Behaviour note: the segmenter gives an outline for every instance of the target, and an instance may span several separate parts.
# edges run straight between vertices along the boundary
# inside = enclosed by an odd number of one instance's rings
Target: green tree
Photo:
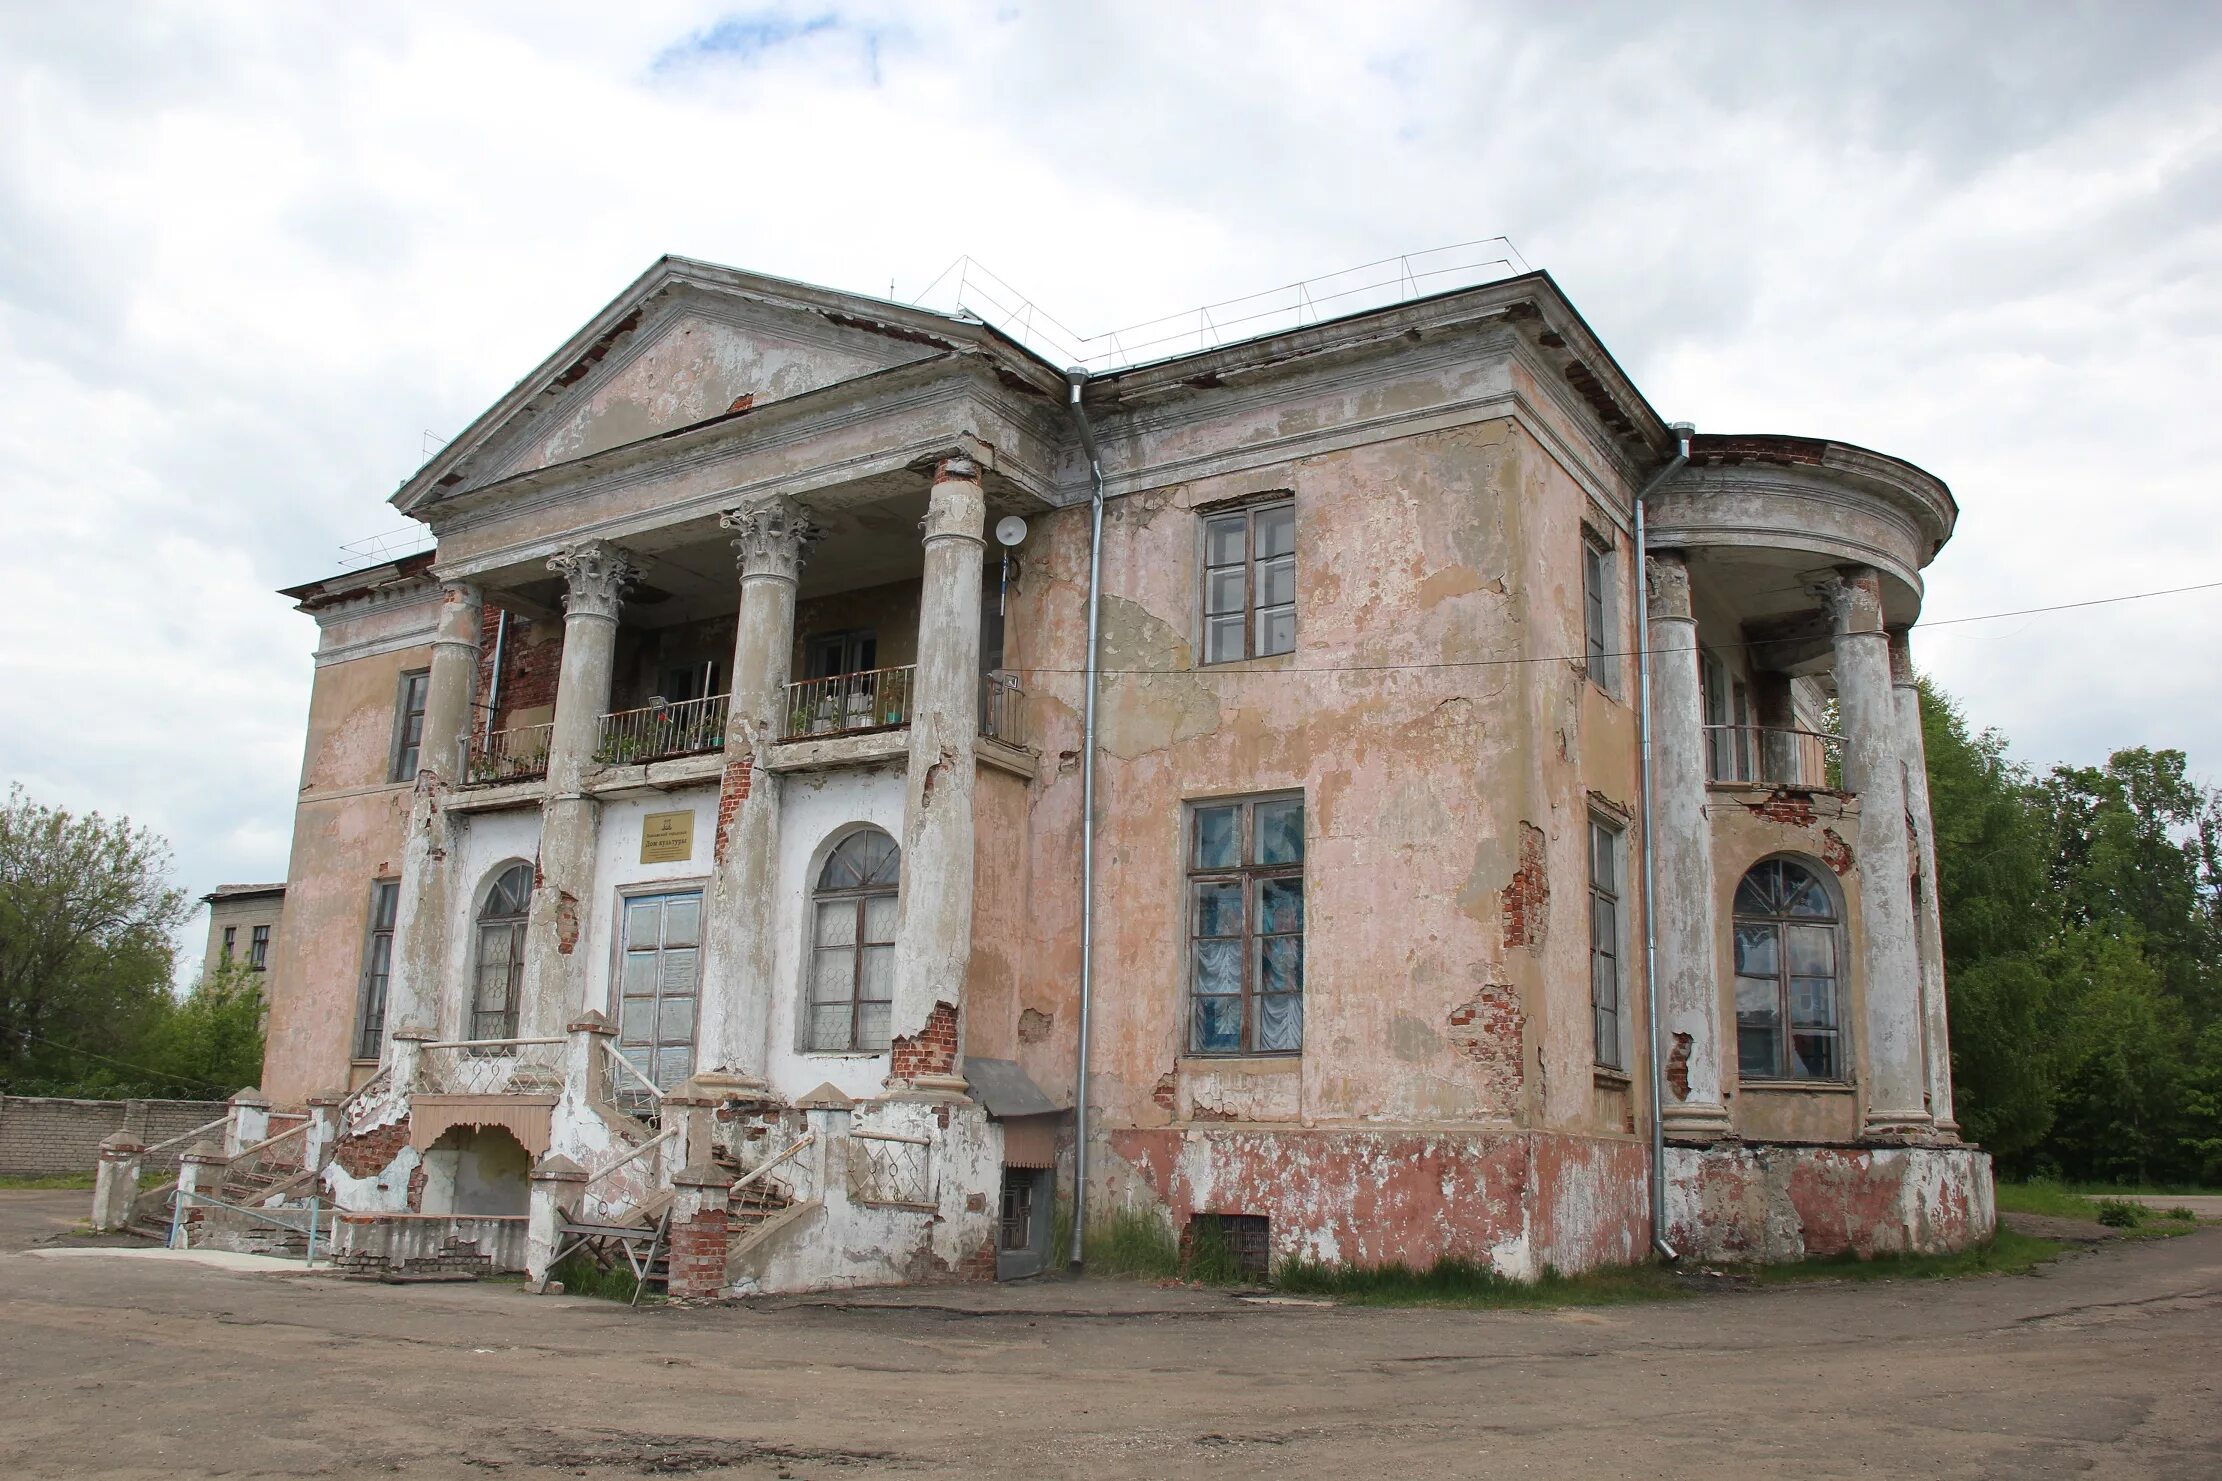
[[[226,1094],[256,1083],[260,1078],[264,1045],[263,975],[242,961],[227,959],[199,979],[186,997],[163,1008],[127,1055],[149,1080],[148,1090],[189,1097],[217,1092]]]
[[[123,819],[40,805],[15,785],[0,808],[0,1085],[99,1079],[100,1067],[149,1030],[172,1004],[173,932],[188,912],[187,896],[169,883],[170,851],[164,839]]]

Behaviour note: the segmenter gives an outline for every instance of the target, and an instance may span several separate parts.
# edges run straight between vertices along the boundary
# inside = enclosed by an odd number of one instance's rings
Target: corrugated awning
[[[1015,1061],[966,1055],[962,1066],[971,1097],[983,1105],[997,1119],[1059,1113],[1066,1109],[1050,1099]]]

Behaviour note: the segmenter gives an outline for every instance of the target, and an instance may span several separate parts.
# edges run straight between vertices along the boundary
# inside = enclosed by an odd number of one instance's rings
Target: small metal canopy
[[[1060,1113],[1068,1108],[1056,1104],[1038,1087],[1015,1061],[966,1055],[962,1065],[972,1098],[981,1103],[994,1118],[1002,1119]]]

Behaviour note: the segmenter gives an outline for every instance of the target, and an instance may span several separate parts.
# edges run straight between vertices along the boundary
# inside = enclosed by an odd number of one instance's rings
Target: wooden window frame
[[[1305,912],[1305,855],[1308,851],[1308,807],[1302,791],[1279,792],[1191,801],[1184,810],[1182,835],[1185,978],[1183,1045],[1188,1057],[1218,1059],[1299,1057],[1303,1051],[1303,1022],[1308,976],[1306,960],[1308,916]],[[1198,943],[1239,939],[1242,965],[1240,1046],[1233,1048],[1203,1048],[1199,1036],[1198,1000],[1229,995],[1198,993]],[[1266,941],[1290,938],[1297,940],[1297,1044],[1283,1048],[1260,1048],[1261,998],[1268,996],[1261,984]],[[1302,829],[1299,856],[1294,862],[1258,863],[1256,816],[1259,807],[1292,802],[1298,804]],[[1229,866],[1206,866],[1198,863],[1198,820],[1203,814],[1233,808],[1237,817],[1236,864]],[[1199,886],[1237,884],[1241,902],[1240,935],[1199,935]],[[1295,931],[1267,932],[1259,930],[1261,893],[1264,883],[1292,879],[1298,884],[1299,923]]]
[[[1607,695],[1617,699],[1621,696],[1621,658],[1614,641],[1617,624],[1617,586],[1613,546],[1585,525],[1582,537],[1582,590],[1585,673]]]
[[[375,1061],[382,1057],[392,966],[392,951],[398,912],[399,879],[391,878],[372,880],[370,905],[358,992],[358,1010],[353,1058],[358,1061]],[[382,941],[385,947],[382,965],[379,950]]]
[[[1623,1074],[1627,1069],[1625,1021],[1626,993],[1623,916],[1625,832],[1616,822],[1593,812],[1588,819],[1590,910],[1590,972],[1592,991],[1594,1065]],[[1600,963],[1610,973],[1611,1003],[1601,1002]],[[1599,879],[1598,862],[1601,842],[1611,878]],[[1608,1022],[1611,1030],[1610,1052],[1605,1038]]]
[[[530,864],[514,860],[495,871],[473,919],[471,989],[465,1038],[475,1040],[498,1040],[516,1038],[519,1020],[526,940],[533,890]],[[481,1009],[485,979],[484,945],[488,931],[507,926],[510,939],[510,957],[507,965],[506,1010]],[[524,912],[491,917],[487,912],[502,881],[519,868],[528,872]],[[497,1014],[501,1021],[493,1026],[501,1031],[487,1033],[484,1019]]]
[[[1211,666],[1293,653],[1296,647],[1299,604],[1296,591],[1297,534],[1292,494],[1278,494],[1238,504],[1199,510],[1197,666]],[[1289,521],[1288,551],[1269,556],[1259,555],[1257,526],[1261,516],[1286,511]],[[1241,555],[1238,561],[1213,563],[1211,545],[1214,526],[1242,522]],[[1260,603],[1262,566],[1285,562],[1289,575],[1288,601],[1269,604]],[[1212,639],[1214,623],[1238,615],[1242,617],[1242,644],[1240,653],[1216,657]],[[1212,603],[1215,577],[1240,573],[1239,605],[1216,611]],[[1288,620],[1288,646],[1265,650],[1261,630],[1267,616],[1285,612]]]
[[[686,1046],[689,1052],[689,1075],[698,1061],[709,879],[701,877],[640,881],[617,890],[607,1014],[611,1024],[619,1030],[612,1044],[622,1056],[626,1048],[623,1029],[625,961],[635,953],[630,935],[630,910],[641,901],[692,898],[697,902],[696,953],[691,995],[695,1004]],[[635,1062],[634,1067],[661,1090],[670,1091],[685,1075],[665,1086],[656,1076],[656,1057],[661,1050],[682,1046],[660,1040],[661,1005],[665,998],[659,977],[658,988],[650,1000],[658,1005],[648,1047],[651,1056],[646,1067]],[[674,949],[659,939],[655,949],[657,956]]]
[[[268,955],[272,937],[272,927],[268,924],[256,924],[251,927],[248,955],[248,963],[251,969],[258,972],[266,971],[268,966]]]
[[[220,950],[220,961],[227,964],[235,960],[237,928],[235,924],[222,927],[222,936]]]
[[[867,937],[866,927],[871,899],[893,899],[900,910],[902,856],[898,839],[875,826],[853,829],[839,837],[816,867],[808,900],[801,1042],[803,1053],[849,1055],[889,1053],[892,1038],[887,1042],[866,1042],[860,1032],[864,1006],[883,1000],[862,998],[865,948],[885,946],[892,953],[896,940],[892,929],[884,941]],[[895,846],[896,882],[829,889],[823,885],[824,873],[842,846],[867,833],[877,833]],[[843,1045],[821,1044],[817,1032],[817,1009],[839,1005],[840,998],[821,1003],[817,995],[817,963],[822,952],[847,951],[850,957],[848,1041]],[[854,927],[851,939],[846,945],[826,946],[818,941],[822,905],[854,902]],[[891,963],[887,1003],[892,1027],[893,984]]]
[[[397,682],[395,725],[389,759],[389,783],[412,782],[421,766],[423,739],[423,725],[429,698],[429,668],[402,671]],[[410,734],[413,720],[415,733]]]
[[[1846,973],[1846,942],[1843,904],[1822,865],[1802,857],[1776,854],[1757,861],[1732,886],[1730,905],[1731,927],[1729,963],[1731,1016],[1736,1028],[1738,1082],[1810,1086],[1846,1085],[1853,1081]],[[1792,1040],[1801,1029],[1794,1016],[1793,977],[1814,975],[1792,972],[1788,937],[1784,928],[1791,925],[1827,929],[1831,941],[1830,1006],[1832,1024],[1824,1030],[1833,1040],[1835,1064],[1828,1075],[1799,1072]],[[1775,1050],[1773,1066],[1765,1072],[1745,1070],[1743,1063],[1740,988],[1743,981],[1764,982],[1769,978],[1740,971],[1739,939],[1746,927],[1769,927],[1774,932],[1776,968],[1774,972]],[[1831,913],[1825,918],[1779,911],[1763,914],[1737,909],[1736,898],[1753,872],[1770,865],[1786,865],[1802,871],[1815,882]],[[1816,1025],[1803,1025],[1807,1033],[1816,1032]]]

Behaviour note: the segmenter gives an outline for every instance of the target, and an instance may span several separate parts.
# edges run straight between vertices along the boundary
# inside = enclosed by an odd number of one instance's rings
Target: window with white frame
[[[1294,1054],[1302,1049],[1304,969],[1304,798],[1285,795],[1191,805],[1187,840],[1190,983],[1189,1051],[1199,1055]]]
[[[1202,662],[1212,664],[1292,652],[1296,617],[1294,500],[1280,499],[1207,515],[1203,521],[1202,614]]]
[[[1590,957],[1596,1065],[1615,1070],[1626,1069],[1622,1039],[1622,1000],[1624,975],[1622,965],[1622,833],[1611,822],[1593,816],[1589,823],[1590,918]]]
[[[667,1092],[692,1074],[698,990],[702,896],[700,890],[627,896],[623,900],[623,933],[617,1015],[619,1052],[648,1080]]]
[[[1615,612],[1612,550],[1593,534],[1585,533],[1582,545],[1583,613],[1586,669],[1590,679],[1616,698],[1619,693],[1620,657],[1614,642]]]
[[[877,828],[862,828],[840,841],[825,862],[812,897],[812,941],[806,1043],[809,1050],[824,1052],[879,1052],[890,1046],[893,987],[893,958],[899,895],[900,853],[895,841]]]
[[[474,955],[473,986],[469,1038],[476,1040],[504,1040],[517,1036],[525,953],[524,945],[533,889],[533,866],[520,862],[505,868],[489,890],[478,915]]]

